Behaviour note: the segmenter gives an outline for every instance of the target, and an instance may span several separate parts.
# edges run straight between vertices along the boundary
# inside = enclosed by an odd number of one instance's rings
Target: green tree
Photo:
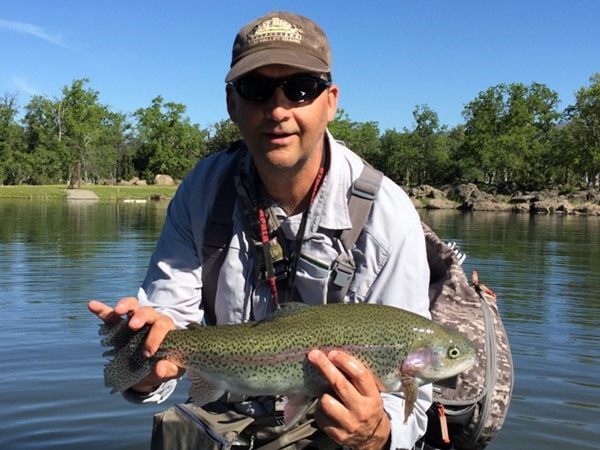
[[[403,132],[399,132],[394,129],[387,129],[381,138],[381,155],[377,167],[398,184],[409,185],[416,182],[417,176],[420,169],[418,147],[414,141],[414,136],[406,130]]]
[[[212,154],[229,147],[232,143],[241,139],[241,135],[237,126],[234,122],[229,119],[224,119],[214,124],[209,131],[206,146],[206,156]]]
[[[75,175],[75,168],[80,167],[83,180],[95,181],[110,174],[109,167],[116,167],[116,153],[112,147],[102,145],[107,138],[107,134],[114,131],[114,123],[121,123],[120,119],[105,106],[99,103],[99,92],[85,86],[90,81],[86,78],[73,81],[72,86],[65,86],[62,90],[63,97],[55,102],[55,116],[59,141],[64,141],[67,149],[65,162],[70,176]]]
[[[184,105],[172,102],[164,103],[163,97],[159,96],[152,100],[152,105],[144,109],[139,109],[133,114],[137,121],[136,126],[136,138],[138,146],[134,163],[139,173],[147,178],[157,174],[167,174],[182,179],[204,153],[204,146],[207,133],[195,124],[191,124],[189,118],[184,116],[186,109]]]
[[[440,126],[438,114],[425,104],[423,105],[417,105],[413,111],[413,117],[415,121],[413,131],[411,132],[413,145],[417,146],[415,154],[417,166],[417,183],[421,184],[426,182],[431,183],[436,181],[443,177],[448,170],[450,163],[448,149],[442,145],[440,138],[440,133],[445,132],[446,126]]]
[[[459,124],[440,136],[440,144],[445,150],[448,159],[446,173],[439,175],[437,181],[443,184],[455,182],[461,179],[461,175],[469,172],[471,168],[463,164],[460,157],[460,152],[465,140],[465,125]],[[474,177],[467,176],[466,179],[470,179]]]
[[[543,85],[534,82],[530,87],[519,83],[510,85],[502,84],[492,87],[480,93],[476,99],[466,105],[462,115],[466,119],[465,130],[465,141],[459,155],[464,159],[462,167],[479,168],[484,182],[488,183],[511,182],[526,188],[535,188],[544,185],[547,166],[547,155],[551,152],[556,123],[560,115],[557,110],[558,95]]]
[[[76,168],[81,168],[80,173],[84,181],[98,182],[101,178],[114,178],[114,169],[117,165],[116,149],[123,143],[124,116],[112,112],[105,106],[99,103],[99,93],[85,85],[89,82],[86,78],[73,81],[71,86],[62,87],[62,97],[51,100],[44,96],[33,96],[27,106],[24,120],[27,144],[27,152],[35,169],[31,176],[31,182],[66,182],[71,185],[78,174]]]
[[[37,95],[31,98],[25,109],[24,123],[27,146],[26,152],[32,162],[32,166],[29,183],[48,183],[66,181],[69,175],[67,148],[62,137],[63,132],[61,118],[57,117],[57,106],[55,102],[43,96]]]
[[[123,179],[128,179],[133,176],[132,153],[131,145],[128,145],[127,138],[127,133],[130,127],[124,114],[106,111],[102,119],[100,129],[95,142],[94,150],[90,156],[88,162],[88,167],[94,181],[97,182],[103,179],[117,180],[118,178]]]
[[[575,104],[566,108],[565,113],[568,123],[563,130],[567,137],[565,138],[571,145],[571,153],[575,160],[571,162],[584,183],[596,186],[600,185],[600,72],[590,76],[590,86],[580,88],[575,95]]]
[[[18,184],[27,181],[28,176],[31,172],[31,161],[24,152],[25,144],[23,129],[18,123],[16,119],[19,112],[16,95],[6,93],[0,100],[0,184]]]
[[[341,108],[337,113],[333,121],[329,123],[328,128],[335,139],[342,141],[351,149],[360,156],[374,165],[378,157],[380,144],[380,131],[377,122],[357,122],[351,121],[347,113]]]

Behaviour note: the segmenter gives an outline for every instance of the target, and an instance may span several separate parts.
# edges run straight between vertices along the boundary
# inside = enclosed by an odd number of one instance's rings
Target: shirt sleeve
[[[169,205],[162,231],[150,261],[146,276],[138,292],[138,297],[140,304],[153,307],[158,311],[171,317],[174,321],[177,328],[183,328],[192,323],[200,323],[203,317],[201,306],[201,293],[202,281],[201,256],[197,250],[196,239],[193,228],[190,207],[190,185],[184,181]]]
[[[184,328],[191,323],[199,323],[204,315],[201,309],[201,262],[196,247],[189,207],[190,186],[184,181],[169,205],[162,231],[150,261],[144,281],[138,291],[138,299],[141,305],[154,307],[158,311],[171,317],[177,328]],[[176,388],[178,380],[171,380],[162,384],[151,394],[141,394],[131,390],[124,391],[122,394],[125,399],[133,403],[160,403],[166,400]]]
[[[173,393],[178,383],[178,380],[169,380],[161,385],[153,392],[146,394],[139,393],[129,389],[122,392],[123,397],[128,401],[135,404],[154,403],[162,403]]]
[[[390,242],[388,258],[372,285],[366,301],[388,305],[411,311],[430,319],[428,290],[429,280],[429,267],[427,259],[424,234],[420,220],[413,206],[406,203],[410,201],[406,198],[395,217],[382,219],[382,221],[391,220],[395,222],[395,241]],[[427,425],[427,412],[432,400],[432,385],[420,386],[417,400],[413,412],[404,423],[404,399],[400,393],[382,394],[385,409],[391,421],[391,449],[412,449],[416,441],[425,433]]]

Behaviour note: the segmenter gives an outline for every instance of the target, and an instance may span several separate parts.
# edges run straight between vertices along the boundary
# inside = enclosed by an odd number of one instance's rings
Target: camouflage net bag
[[[478,282],[475,271],[473,283],[469,283],[453,248],[442,241],[427,225],[423,224],[426,239],[428,258],[431,273],[429,294],[432,319],[436,322],[463,332],[472,340],[477,349],[478,363],[467,371],[450,380],[434,385],[434,402],[428,413],[429,419],[428,430],[423,440],[429,448],[450,449],[484,449],[504,424],[512,393],[514,373],[511,351],[505,330],[500,317],[494,294]]]

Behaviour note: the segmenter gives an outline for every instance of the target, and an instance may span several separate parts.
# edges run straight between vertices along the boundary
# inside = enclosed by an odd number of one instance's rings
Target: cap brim
[[[296,52],[289,49],[265,49],[245,56],[232,67],[225,78],[225,82],[228,83],[254,70],[267,65],[283,65],[321,73],[328,73],[332,70],[325,62],[320,59],[303,52]]]

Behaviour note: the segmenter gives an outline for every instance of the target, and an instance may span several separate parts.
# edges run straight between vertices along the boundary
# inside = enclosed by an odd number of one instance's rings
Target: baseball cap
[[[264,16],[249,23],[240,30],[235,39],[232,51],[231,67],[224,81],[228,83],[262,66],[273,64],[280,64],[321,73],[330,73],[332,64],[330,45],[324,32],[315,22],[303,16],[284,11],[273,11]]]

